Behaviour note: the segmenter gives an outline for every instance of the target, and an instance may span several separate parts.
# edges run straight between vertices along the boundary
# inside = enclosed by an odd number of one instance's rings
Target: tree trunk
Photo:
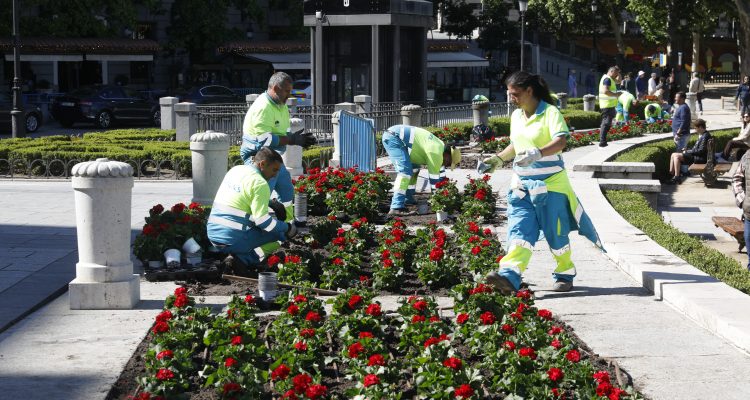
[[[739,43],[738,49],[740,57],[740,72],[742,76],[750,75],[750,3],[745,0],[735,0],[738,12],[740,22]]]
[[[617,64],[622,68],[624,68],[625,50],[625,45],[622,33],[620,31],[620,26],[621,22],[618,14],[614,7],[612,7],[612,4],[608,4],[608,13],[610,22],[610,26],[614,34],[614,37],[617,49],[616,60]]]
[[[692,53],[692,57],[691,72],[698,72],[698,67],[700,63],[700,43],[701,37],[700,33],[694,31],[692,34],[693,42]]]

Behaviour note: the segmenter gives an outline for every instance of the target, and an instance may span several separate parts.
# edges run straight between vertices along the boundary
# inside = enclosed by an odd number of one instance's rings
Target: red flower
[[[155,323],[155,324],[152,328],[152,332],[155,334],[167,332],[170,329],[168,323],[163,321],[159,321]]]
[[[486,194],[484,190],[482,188],[475,193],[474,198],[478,200],[485,200],[486,196]]]
[[[516,297],[519,298],[525,299],[527,300],[531,298],[531,292],[527,289],[523,289],[516,292]]]
[[[385,362],[384,357],[380,354],[375,354],[371,356],[370,357],[368,361],[368,366],[384,366]]]
[[[343,265],[344,263],[343,259],[338,257],[337,257],[331,262],[335,265]],[[341,239],[343,239],[342,237]],[[335,243],[335,240],[334,241]]]
[[[225,361],[224,365],[229,368],[235,366],[238,362],[236,359],[229,357],[225,359]]]
[[[543,309],[540,310],[539,309],[537,315],[542,318],[548,320],[552,320],[552,314],[549,310]]]
[[[474,395],[474,391],[471,387],[471,386],[467,384],[464,384],[456,388],[454,392],[454,396],[457,398],[467,399],[473,396]]]
[[[165,358],[173,358],[174,355],[172,351],[170,350],[165,350],[160,352],[156,355],[157,360],[161,360]]]
[[[244,300],[246,304],[254,304],[255,302],[255,300],[253,296],[251,295],[247,295]]]
[[[576,363],[580,361],[580,354],[576,349],[572,349],[567,352],[565,356],[568,360],[574,363]]]
[[[268,266],[272,267],[279,263],[281,261],[280,257],[276,255],[273,255],[269,257],[267,261]]]
[[[143,234],[149,236],[153,237],[157,237],[158,233],[157,229],[153,226],[149,224],[145,224],[143,228]]]
[[[282,364],[273,370],[271,376],[272,380],[286,379],[290,372],[290,368],[285,365],[286,364]]]
[[[480,237],[475,235],[472,235],[468,240],[469,243],[474,243],[480,241]]]
[[[360,221],[356,221],[351,224],[352,228],[357,229],[359,229],[361,227],[362,223]]]
[[[627,396],[627,392],[621,389],[613,387],[610,392],[608,396],[608,400],[620,400],[621,395],[622,396]]]
[[[243,391],[242,390],[242,386],[237,383],[232,382],[228,382],[223,385],[223,394],[226,395],[230,393],[239,392]]]
[[[176,295],[173,305],[178,308],[181,308],[187,306],[189,302],[188,296],[186,294],[182,293]]]
[[[388,259],[383,260],[383,264],[384,268],[390,268],[394,266],[394,262],[390,258],[386,258]]]
[[[386,249],[381,252],[381,258],[384,260],[389,258],[391,253],[390,254],[390,250]]]
[[[441,320],[439,316],[435,315],[434,315],[430,317],[429,321],[432,323],[440,322]]]
[[[470,222],[468,223],[469,227],[469,231],[472,233],[478,233],[480,229],[478,225],[477,224],[473,222]]]
[[[439,338],[433,337],[429,337],[424,343],[424,348],[427,348],[431,346],[440,342],[441,341]]]
[[[562,343],[557,339],[555,339],[550,343],[550,347],[551,346],[556,349],[560,349],[562,347]]]
[[[514,342],[510,341],[506,341],[503,343],[503,347],[504,347],[508,350],[512,351],[515,350],[516,346]]]
[[[345,196],[348,200],[353,200],[355,196],[356,195],[352,192],[347,192]]]
[[[364,353],[364,347],[360,342],[356,342],[354,343],[348,347],[348,356],[351,358],[357,358],[363,351]]]
[[[301,262],[301,257],[294,255],[286,255],[284,261],[286,263],[297,263]]]
[[[365,275],[360,275],[359,280],[361,283],[365,284],[369,281],[369,277]]]
[[[411,305],[413,306],[412,307],[418,311],[422,312],[423,311],[428,307],[428,303],[427,302],[423,300],[420,300]]]
[[[443,248],[445,244],[445,239],[443,238],[438,238],[434,240],[435,244],[438,248]]]
[[[501,256],[496,257],[495,262],[499,262],[498,263],[502,260],[503,256],[504,255],[499,255]]]
[[[183,203],[177,203],[179,204],[175,204],[171,209],[172,213],[177,214],[179,214],[183,212],[186,207]]]
[[[503,324],[501,328],[506,334],[511,335],[514,333],[514,327],[508,324]]]
[[[477,246],[476,246],[471,249],[471,253],[474,255],[478,255],[481,251],[481,247]]]
[[[374,335],[370,332],[369,332],[364,331],[359,333],[359,337],[360,339],[367,338],[374,338]]]
[[[612,386],[609,382],[603,381],[598,384],[598,385],[596,389],[596,392],[598,396],[608,396],[611,391],[613,387]]]
[[[434,247],[430,252],[429,257],[431,261],[438,261],[442,259],[444,255],[444,253],[442,249],[438,247]]]
[[[292,381],[295,392],[300,393],[304,393],[307,388],[309,387],[312,382],[312,377],[309,375],[303,373],[296,376],[292,379]]]
[[[315,329],[311,328],[303,328],[305,329],[301,329],[299,335],[302,337],[309,338],[314,336],[315,334]]]
[[[537,357],[534,349],[530,347],[524,347],[519,350],[519,354],[521,357],[525,357],[529,358],[533,360]]]
[[[610,378],[608,372],[604,371],[597,371],[597,372],[593,374],[593,378],[597,380],[597,382],[602,383],[600,382],[605,382],[609,383],[610,382]]]
[[[170,310],[165,310],[156,316],[156,321],[166,322],[167,321],[172,319],[173,315]]]
[[[334,245],[339,246],[344,246],[346,242],[346,239],[342,237],[337,237],[332,241]]]
[[[484,239],[481,243],[481,246],[486,247],[488,247],[492,244],[491,243],[488,239]]]
[[[487,311],[480,315],[480,321],[485,325],[489,325],[493,324],[496,320],[496,319],[493,313],[489,311]]]
[[[364,387],[368,387],[374,385],[380,384],[380,380],[378,376],[374,374],[369,374],[365,376],[363,383]]]
[[[292,304],[287,308],[287,312],[292,315],[297,315],[299,312],[299,308],[297,305],[293,304]]]
[[[294,297],[294,302],[297,303],[307,302],[308,300],[306,296],[301,294],[299,294]]]
[[[553,326],[548,332],[549,335],[552,336],[558,334],[562,332],[562,328],[559,326]]]
[[[306,321],[314,322],[316,323],[321,321],[321,317],[318,313],[313,311],[309,311],[305,317]]]
[[[554,382],[556,382],[563,379],[564,375],[563,371],[558,368],[550,368],[547,372],[548,378]]]
[[[149,212],[152,215],[157,215],[161,214],[164,210],[164,207],[160,204],[158,204],[153,207],[152,208]]]
[[[560,396],[560,392],[558,388],[552,388],[551,391],[551,393],[554,398],[558,398]]]
[[[351,309],[355,309],[358,304],[362,302],[362,297],[358,295],[352,295],[349,300],[348,303],[348,307]]]
[[[461,368],[463,364],[461,360],[457,358],[453,357],[451,357],[443,361],[443,365],[454,370],[457,370]]]
[[[381,307],[380,305],[376,303],[371,303],[366,309],[366,314],[376,317],[381,316],[382,314]]]
[[[412,318],[412,324],[423,322],[426,320],[425,316],[418,315],[414,315]]]
[[[163,368],[159,369],[156,375],[157,379],[162,381],[167,380],[174,378],[174,374],[171,370]]]
[[[456,319],[456,322],[461,325],[468,321],[469,317],[469,315],[465,313],[462,313],[458,315]]]
[[[483,232],[485,236],[488,236],[492,234],[492,232],[490,228],[485,228]]]
[[[308,348],[307,344],[303,342],[297,342],[294,344],[294,348],[299,352],[306,352]]]

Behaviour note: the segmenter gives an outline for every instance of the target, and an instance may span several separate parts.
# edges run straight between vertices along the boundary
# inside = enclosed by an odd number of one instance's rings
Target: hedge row
[[[656,168],[655,175],[657,179],[664,180],[669,178],[669,159],[671,155],[675,150],[675,145],[672,138],[645,144],[627,151],[617,156],[614,161],[627,162],[653,162]],[[735,137],[739,131],[738,129],[728,129],[712,132],[711,133],[715,138],[715,152],[721,151],[729,140]],[[690,147],[694,144],[697,138],[694,134],[689,143]]]
[[[738,262],[717,250],[705,246],[702,241],[678,230],[674,226],[666,224],[658,213],[651,209],[641,193],[626,191],[608,191],[604,194],[616,211],[622,215],[629,223],[641,230],[657,243],[698,269],[745,293],[750,294],[750,272]]]

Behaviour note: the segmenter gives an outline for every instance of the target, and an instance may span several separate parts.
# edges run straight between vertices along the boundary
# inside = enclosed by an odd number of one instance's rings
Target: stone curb
[[[750,297],[699,270],[665,249],[629,223],[612,207],[604,196],[597,180],[593,178],[593,172],[577,171],[571,175],[571,184],[594,224],[609,258],[620,268],[656,296],[691,319],[699,325],[746,352],[750,352],[750,316],[747,312],[750,307]],[[661,134],[609,143],[609,148],[599,150],[581,158],[581,162],[588,164],[610,160],[630,147],[671,137],[671,134]]]

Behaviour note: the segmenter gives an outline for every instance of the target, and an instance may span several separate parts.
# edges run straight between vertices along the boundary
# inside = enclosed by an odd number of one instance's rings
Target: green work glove
[[[492,173],[499,167],[503,165],[504,161],[498,156],[493,156],[484,159],[478,162],[477,168],[477,172],[480,174],[488,173]]]

